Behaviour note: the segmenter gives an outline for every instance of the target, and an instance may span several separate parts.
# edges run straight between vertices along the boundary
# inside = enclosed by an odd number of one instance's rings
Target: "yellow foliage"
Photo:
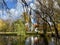
[[[25,12],[23,13],[25,21],[28,22],[29,22],[29,17],[27,13]]]
[[[2,20],[0,18],[0,30],[2,30],[6,28],[6,23]]]
[[[58,25],[58,30],[60,30],[60,22]]]

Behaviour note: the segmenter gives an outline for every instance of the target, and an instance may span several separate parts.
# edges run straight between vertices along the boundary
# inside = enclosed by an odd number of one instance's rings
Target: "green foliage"
[[[18,35],[25,35],[25,29],[24,24],[22,20],[16,20],[18,21],[14,22],[14,31],[15,29],[18,33]]]
[[[15,23],[14,21],[14,26],[15,28],[13,29],[17,31],[19,36],[20,36],[19,39],[18,45],[19,45],[19,42],[23,44],[24,44],[25,36],[26,38],[25,31],[25,27],[23,21],[19,19],[19,21],[18,19]]]

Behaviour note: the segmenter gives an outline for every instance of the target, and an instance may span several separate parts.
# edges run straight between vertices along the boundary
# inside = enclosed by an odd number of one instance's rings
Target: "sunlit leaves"
[[[7,25],[4,21],[0,20],[0,31],[3,31],[1,30],[6,31],[7,27]]]

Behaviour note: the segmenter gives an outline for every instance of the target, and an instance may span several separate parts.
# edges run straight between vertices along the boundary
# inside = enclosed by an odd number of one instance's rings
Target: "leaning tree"
[[[56,42],[58,38],[60,38],[59,34],[58,33],[58,29],[56,24],[58,23],[55,21],[55,15],[56,11],[58,13],[60,10],[57,10],[58,7],[60,9],[57,1],[55,0],[36,0],[35,6],[36,4],[36,9],[35,10],[31,8],[33,7],[31,7],[27,4],[26,0],[22,0],[22,2],[26,5],[24,6],[30,7],[30,9],[34,11],[36,15],[42,19],[43,21],[43,30],[44,34],[43,32],[44,37],[45,45],[48,45],[48,42],[46,37],[47,27],[46,26],[48,25],[50,30],[52,31],[51,23],[53,25],[55,32]],[[56,6],[57,6],[55,9],[54,5],[55,7],[54,3],[57,2]],[[39,19],[37,23],[39,24]],[[30,14],[31,14],[31,13],[30,12]],[[36,16],[36,18],[37,18],[37,17]],[[53,33],[52,32],[52,34],[53,34]]]

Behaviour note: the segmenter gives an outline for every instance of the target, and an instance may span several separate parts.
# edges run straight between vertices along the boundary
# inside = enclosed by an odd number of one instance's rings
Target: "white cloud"
[[[2,10],[0,10],[0,17],[2,14]]]
[[[32,3],[30,5],[32,9],[36,9],[36,5]]]
[[[0,10],[0,18],[4,20],[16,20],[19,19],[23,12],[23,7],[22,6],[21,3],[18,2],[16,8],[15,9],[13,8],[9,10],[8,10],[8,12],[7,12],[3,10],[3,13],[2,13],[2,10]],[[10,12],[8,13],[8,12]]]
[[[14,13],[15,9],[10,9],[10,13]]]
[[[6,14],[8,13],[4,10],[2,13],[1,17],[0,18],[4,20],[6,20],[10,17]]]
[[[26,0],[26,2],[32,2],[32,0]]]
[[[15,9],[11,9],[10,12],[12,15],[18,15],[18,11]]]
[[[20,16],[23,12],[23,7],[21,3],[19,2],[18,1],[16,8],[16,9],[18,12],[19,14],[20,12]]]

